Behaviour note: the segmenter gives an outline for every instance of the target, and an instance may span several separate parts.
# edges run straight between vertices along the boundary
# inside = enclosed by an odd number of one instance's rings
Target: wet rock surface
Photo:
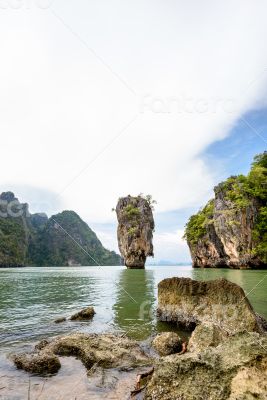
[[[180,352],[182,349],[182,341],[178,334],[174,332],[163,332],[165,333],[158,334],[154,339],[152,343],[152,345],[157,352],[162,356],[164,356]]]
[[[75,321],[79,321],[88,320],[92,319],[95,314],[95,311],[93,307],[87,307],[74,314],[70,317],[70,320]],[[61,322],[63,321],[58,321]]]
[[[129,268],[144,268],[147,256],[153,256],[153,244],[152,244],[154,225],[154,221],[151,206],[147,200],[140,196],[136,197],[128,196],[119,199],[116,209],[116,211],[118,222],[118,227],[117,232],[119,248],[125,264]]]
[[[60,367],[60,362],[57,356],[74,356],[81,360],[85,367],[89,370],[96,364],[101,367],[106,368],[133,368],[139,366],[151,365],[151,360],[143,351],[137,342],[128,338],[110,334],[85,334],[79,333],[57,338],[50,342],[46,341],[42,341],[36,348],[38,352],[33,354],[29,353],[19,354],[14,357],[15,364],[18,368],[23,369],[28,372],[41,373],[56,373]]]
[[[65,322],[66,321],[66,317],[60,317],[56,319],[55,320],[54,322],[58,324],[59,323]]]
[[[42,375],[56,373],[60,369],[61,365],[59,360],[57,356],[52,353],[48,351],[44,351],[36,354],[27,354],[27,353],[16,355],[14,358],[14,362],[18,369],[22,369],[27,372],[34,373]]]
[[[226,400],[248,400],[256,398],[260,400],[266,400],[267,392],[266,370],[267,356],[267,336],[256,333],[240,333],[236,335],[228,338],[216,347],[208,347],[199,351],[188,352],[182,355],[172,355],[162,358],[156,362],[154,373],[151,380],[148,384],[145,396],[145,400],[168,400],[172,399],[201,400],[211,400],[215,399]]]
[[[114,368],[106,369],[98,366],[94,367],[88,372],[80,360],[73,357],[59,357],[61,365],[61,367],[57,374],[47,376],[28,374],[23,371],[14,369],[7,359],[4,363],[5,373],[1,375],[0,396],[1,400],[25,400],[30,398],[32,400],[79,400],[125,400],[130,398],[130,392],[135,387],[136,377],[139,373],[147,371],[149,367],[138,367],[126,371],[120,368]],[[135,400],[139,400],[142,398],[137,396]]]
[[[264,325],[257,316],[249,302],[242,288],[235,284],[224,279],[219,279],[211,281],[196,281],[189,278],[179,278],[175,277],[161,281],[158,286],[158,308],[157,312],[160,320],[174,322],[184,328],[192,330],[199,324],[211,324],[221,329],[225,334],[232,335],[239,332],[252,331],[264,332]]]
[[[200,352],[205,349],[209,347],[215,347],[217,346],[229,337],[228,333],[216,326],[210,323],[205,324],[203,323],[196,327],[192,334],[188,344],[188,350],[194,352],[192,351]]]
[[[267,396],[267,335],[264,330],[265,320],[255,313],[240,287],[223,279],[213,281],[199,282],[184,278],[171,278],[159,283],[159,316],[163,318],[190,326],[196,325],[188,344],[186,354],[173,354],[155,361],[154,373],[145,393],[145,400],[167,400],[171,399],[188,400],[250,400],[255,399],[266,400]]]

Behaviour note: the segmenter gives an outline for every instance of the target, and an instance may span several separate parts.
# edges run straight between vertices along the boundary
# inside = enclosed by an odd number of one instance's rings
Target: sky
[[[116,204],[119,197],[126,195],[151,194],[157,202],[155,209],[156,230],[154,237],[155,261],[168,260],[175,262],[186,262],[190,260],[186,243],[182,238],[185,224],[189,216],[200,208],[213,194],[213,186],[231,174],[246,173],[254,155],[266,149],[267,67],[267,55],[265,41],[267,30],[265,18],[267,11],[267,1],[227,0],[223,2],[216,0],[190,1],[170,0],[75,0],[0,0],[1,63],[0,68],[0,101],[1,169],[0,190],[14,190],[21,201],[29,202],[31,212],[45,211],[49,216],[68,208],[74,210],[96,231],[106,248],[117,250],[116,217],[111,210]]]

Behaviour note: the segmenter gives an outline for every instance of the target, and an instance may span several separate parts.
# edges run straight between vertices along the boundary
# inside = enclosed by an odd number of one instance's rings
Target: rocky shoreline
[[[223,279],[199,282],[186,278],[170,278],[159,283],[158,316],[172,323],[181,324],[193,332],[187,344],[183,342],[175,332],[166,332],[149,339],[145,344],[129,338],[125,335],[118,335],[109,333],[95,334],[77,333],[40,341],[30,353],[17,354],[11,357],[17,368],[24,370],[31,374],[45,376],[47,386],[60,372],[67,356],[79,360],[85,369],[86,381],[92,393],[100,388],[102,394],[89,398],[164,400],[174,399],[193,400],[211,400],[215,399],[230,400],[249,400],[253,398],[267,400],[267,344],[266,321],[255,313],[244,292],[239,286]],[[93,310],[89,307],[87,315],[93,316]],[[76,396],[77,399],[87,398]]]

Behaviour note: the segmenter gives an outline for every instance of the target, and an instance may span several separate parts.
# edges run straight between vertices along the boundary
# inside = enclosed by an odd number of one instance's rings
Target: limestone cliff
[[[119,199],[116,209],[116,211],[118,222],[118,229],[117,231],[119,248],[125,264],[129,268],[144,268],[147,256],[153,256],[153,246],[152,242],[154,226],[154,222],[151,204],[149,204],[149,201],[141,196],[133,197],[129,195],[128,197],[124,197]]]
[[[119,255],[104,248],[94,232],[90,228],[74,211],[66,211],[48,218],[44,213],[30,214],[28,204],[24,204],[19,202],[12,192],[5,192],[0,195],[0,267],[15,267],[28,265],[33,266],[56,266],[79,265],[121,265],[121,259]]]
[[[242,268],[267,268],[267,153],[264,153],[256,157],[251,169],[250,173],[246,176],[241,175],[229,178],[214,188],[215,198],[209,202],[198,214],[192,216],[187,224],[185,236],[189,246],[194,267],[219,267]]]

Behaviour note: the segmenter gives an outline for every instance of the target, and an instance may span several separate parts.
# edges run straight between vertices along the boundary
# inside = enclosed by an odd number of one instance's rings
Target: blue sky
[[[267,150],[267,109],[264,109],[258,110],[254,110],[244,115],[244,119],[249,123],[247,124],[242,120],[238,120],[228,136],[223,140],[217,141],[208,147],[204,154],[205,161],[210,165],[215,165],[221,172],[222,179],[225,179],[227,176],[247,173],[254,156],[257,154]]]

